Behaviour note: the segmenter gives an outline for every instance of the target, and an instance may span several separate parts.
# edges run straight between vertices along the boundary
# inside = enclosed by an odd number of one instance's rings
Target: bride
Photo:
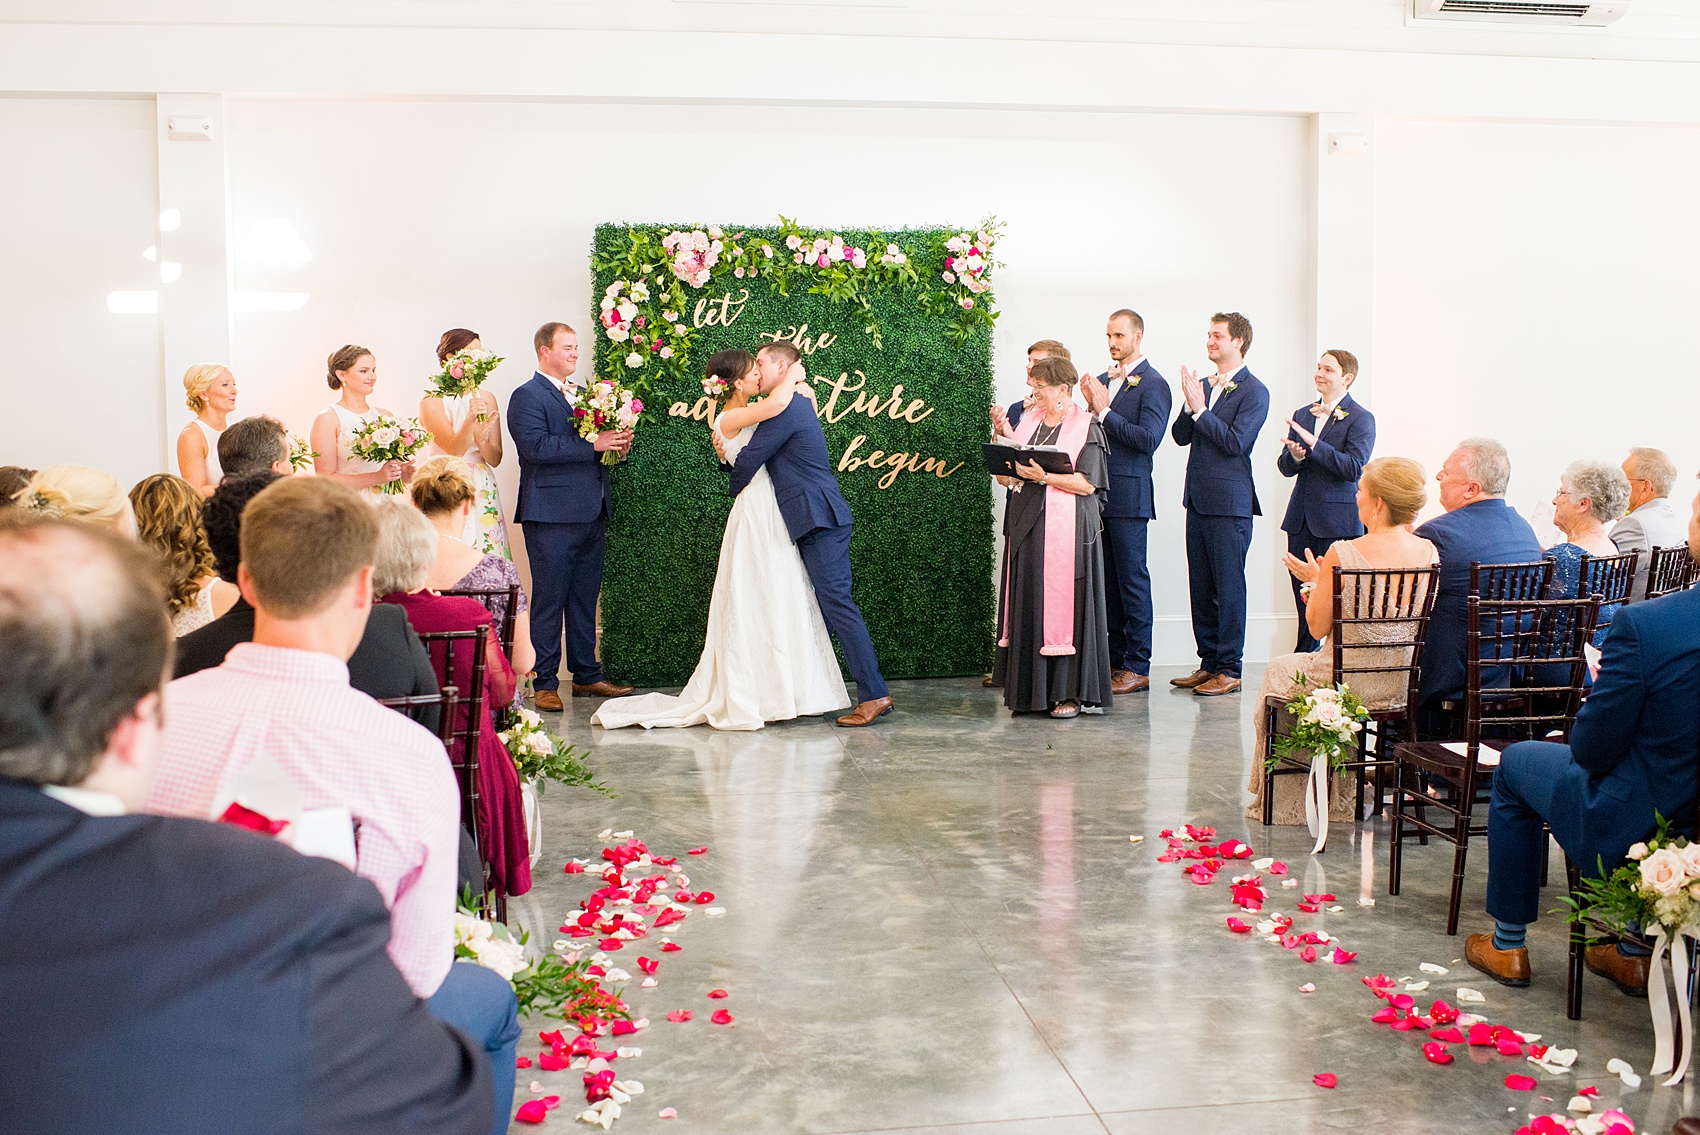
[[[722,730],[755,730],[769,722],[827,713],[850,706],[850,700],[814,591],[782,518],[765,466],[735,499],[725,529],[710,605],[705,646],[695,672],[678,697],[653,693],[605,701],[591,721],[610,729],[636,724],[648,728],[682,727],[705,723]],[[760,391],[754,358],[743,350],[726,350],[710,357],[703,386],[712,398],[724,400],[710,424],[725,444],[725,458],[730,463],[760,422],[779,415],[796,395],[813,398],[800,362],[770,396],[752,405],[749,400]]]

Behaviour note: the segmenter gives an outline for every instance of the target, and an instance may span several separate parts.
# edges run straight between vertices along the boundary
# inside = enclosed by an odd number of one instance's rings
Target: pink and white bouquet
[[[1617,928],[1639,925],[1649,933],[1656,924],[1674,932],[1685,927],[1700,926],[1700,843],[1670,832],[1670,823],[1660,816],[1656,833],[1644,842],[1633,844],[1626,854],[1629,862],[1617,868],[1604,878],[1583,878],[1581,909],[1591,917]],[[1593,865],[1582,864],[1585,876]]]
[[[1294,678],[1301,692],[1285,707],[1296,719],[1289,732],[1274,739],[1273,748],[1278,755],[1307,751],[1316,755],[1326,755],[1331,766],[1338,769],[1344,764],[1346,752],[1356,750],[1369,711],[1344,682],[1331,686],[1310,687],[1306,675],[1299,671]]]
[[[867,267],[867,253],[865,249],[845,243],[841,235],[833,234],[828,237],[818,237],[811,242],[796,234],[790,234],[786,240],[787,247],[792,251],[794,263],[826,268],[839,264],[858,269]],[[888,245],[887,251],[881,258],[882,263],[904,263],[907,259],[895,245]]]
[[[432,440],[433,434],[421,426],[417,419],[402,421],[382,416],[364,424],[354,433],[351,443],[351,454],[370,462],[409,461]],[[382,485],[381,490],[384,495],[397,495],[403,491],[402,482],[398,478]]]
[[[473,394],[495,369],[504,361],[503,357],[484,350],[463,349],[447,357],[440,371],[430,378],[429,395],[446,398]],[[477,419],[483,421],[486,416],[479,412]]]
[[[573,410],[580,436],[594,444],[604,431],[634,429],[644,409],[644,403],[634,393],[610,379],[600,379],[590,383],[581,395]],[[603,452],[601,460],[605,464],[617,464],[624,459],[618,450],[610,449]]]
[[[711,226],[704,230],[676,231],[668,233],[662,240],[663,247],[671,258],[670,268],[676,277],[693,287],[700,287],[708,282],[724,248],[723,233],[717,226]]]
[[[993,232],[984,230],[975,234],[961,233],[946,240],[947,253],[942,279],[948,284],[960,283],[968,292],[978,295],[990,290],[989,274],[996,265],[992,257]],[[971,308],[973,304],[972,296],[963,296],[959,301],[964,308]]]

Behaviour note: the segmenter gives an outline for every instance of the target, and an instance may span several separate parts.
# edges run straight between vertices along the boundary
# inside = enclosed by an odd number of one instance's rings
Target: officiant
[[[1016,463],[1019,478],[999,478],[1013,489],[1004,517],[1005,558],[999,592],[998,637],[993,681],[1004,689],[1004,702],[1014,713],[1048,713],[1059,720],[1104,712],[1112,700],[1101,512],[1108,480],[1106,440],[1101,423],[1073,402],[1075,372],[1068,360],[1052,357],[1038,360],[1032,368],[1034,404],[1013,432],[1018,445],[1054,447],[1069,456],[1075,471],[1064,474],[1048,472],[1032,461]]]

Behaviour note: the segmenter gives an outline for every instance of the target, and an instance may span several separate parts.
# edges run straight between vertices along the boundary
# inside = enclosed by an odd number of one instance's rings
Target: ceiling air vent
[[[1604,26],[1622,18],[1630,0],[1603,0],[1597,3],[1586,0],[1413,0],[1413,15],[1416,19],[1583,26]]]

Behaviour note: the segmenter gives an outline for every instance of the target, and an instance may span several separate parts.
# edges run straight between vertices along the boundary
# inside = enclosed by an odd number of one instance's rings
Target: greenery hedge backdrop
[[[782,219],[778,227],[729,231],[661,226],[602,225],[596,230],[592,270],[602,309],[593,325],[595,374],[639,391],[646,405],[630,457],[613,471],[614,514],[609,524],[602,608],[602,660],[611,678],[641,686],[679,686],[689,679],[701,653],[724,526],[732,501],[712,447],[701,383],[703,362],[715,351],[736,346],[751,351],[777,337],[797,342],[817,395],[830,454],[855,522],[852,549],[854,589],[887,678],[977,674],[989,668],[994,617],[992,505],[989,480],[980,453],[991,395],[991,245],[998,231],[990,221],[974,230],[812,231]]]

